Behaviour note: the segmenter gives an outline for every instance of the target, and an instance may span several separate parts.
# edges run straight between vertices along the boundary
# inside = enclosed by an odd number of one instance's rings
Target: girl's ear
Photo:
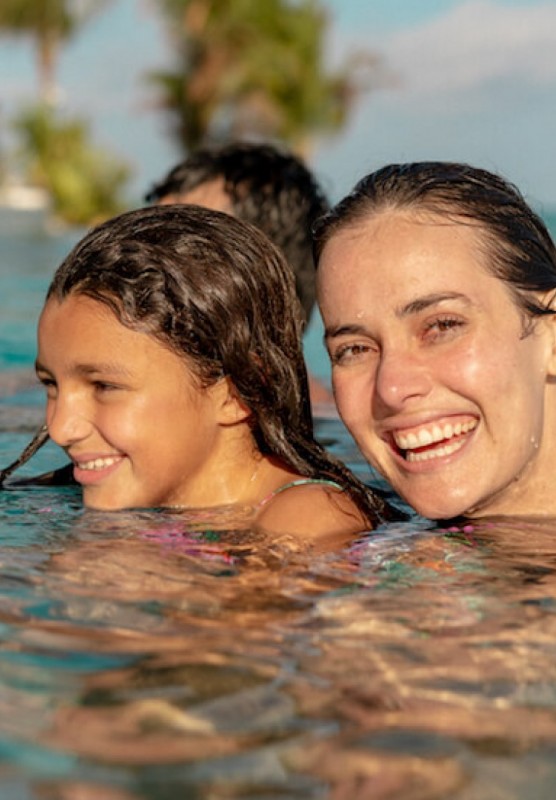
[[[252,412],[244,402],[240,398],[236,388],[229,377],[224,377],[208,388],[212,394],[215,405],[215,410],[218,423],[222,425],[232,425],[246,421],[250,417]]]

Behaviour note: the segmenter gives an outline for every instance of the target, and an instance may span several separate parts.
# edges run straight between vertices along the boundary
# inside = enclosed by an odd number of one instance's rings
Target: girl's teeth
[[[77,464],[79,468],[85,470],[95,470],[105,468],[114,464],[117,459],[113,457],[106,458],[98,458],[94,460]]]

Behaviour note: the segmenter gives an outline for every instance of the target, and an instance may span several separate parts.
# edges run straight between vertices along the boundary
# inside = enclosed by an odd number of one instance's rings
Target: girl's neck
[[[206,507],[235,504],[250,506],[256,506],[264,497],[284,483],[300,476],[296,472],[274,457],[262,454],[256,447],[250,432],[244,437],[240,431],[224,431],[224,444],[215,448],[214,452],[197,476],[184,485],[183,490],[170,504],[174,507]]]

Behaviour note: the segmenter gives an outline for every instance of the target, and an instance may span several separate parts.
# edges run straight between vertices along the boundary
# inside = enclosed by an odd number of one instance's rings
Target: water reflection
[[[419,521],[389,526],[339,553],[304,550],[288,539],[264,541],[249,529],[249,509],[221,509],[218,514],[183,515],[148,512],[106,514],[83,511],[75,495],[42,490],[5,492],[0,527],[13,526],[0,552],[0,755],[0,797],[5,798],[222,798],[333,798],[550,798],[556,785],[556,610],[554,520],[491,520],[478,525],[432,530]]]

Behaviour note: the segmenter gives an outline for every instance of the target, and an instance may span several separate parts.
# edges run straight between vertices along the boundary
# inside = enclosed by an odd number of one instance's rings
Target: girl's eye
[[[52,396],[56,389],[56,385],[55,381],[51,378],[44,376],[37,376],[39,381],[42,385],[46,391],[47,396]]]
[[[94,381],[93,384],[94,387],[97,392],[102,393],[113,391],[118,389],[119,387],[113,384],[102,381]]]
[[[455,334],[464,327],[466,323],[462,318],[453,316],[440,316],[429,321],[425,324],[424,333],[424,338],[434,341],[438,339],[444,339]]]
[[[357,343],[356,344],[342,345],[338,347],[329,354],[333,365],[346,365],[358,361],[373,349],[369,344]]]

